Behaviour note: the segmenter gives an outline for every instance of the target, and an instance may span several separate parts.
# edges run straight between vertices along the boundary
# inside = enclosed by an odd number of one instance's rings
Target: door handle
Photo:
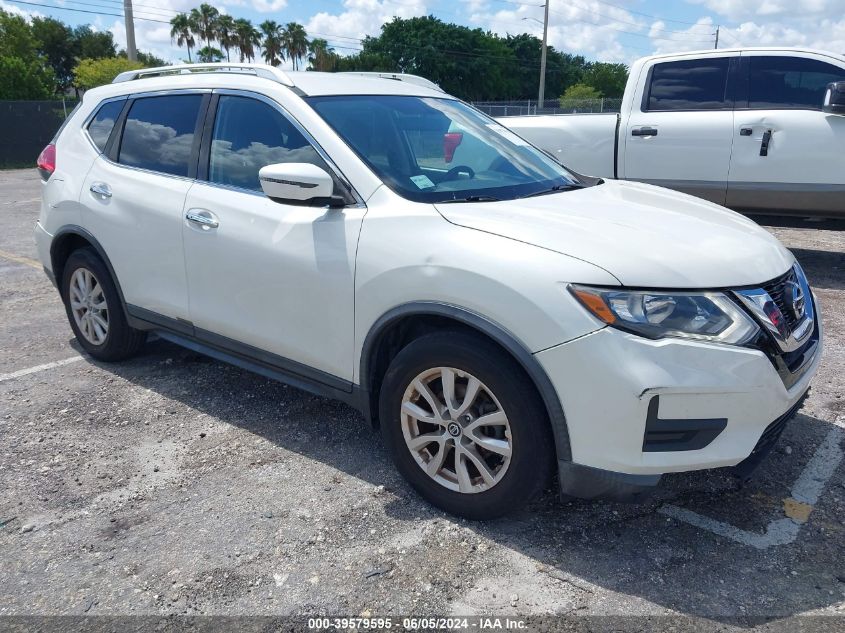
[[[753,132],[752,128],[744,127],[740,129],[740,135],[743,136],[751,136]]]
[[[631,132],[632,136],[655,136],[658,134],[658,130],[653,127],[643,127],[639,128],[634,128]]]
[[[91,184],[90,188],[90,192],[96,195],[106,198],[112,197],[112,193],[109,186],[105,183],[100,182],[96,182]]]
[[[216,228],[219,226],[219,222],[214,214],[206,210],[200,209],[192,209],[186,212],[185,217],[189,222],[196,224],[203,228],[205,230]]]
[[[772,137],[772,130],[767,130],[763,135],[759,155],[764,157],[768,155],[768,151],[770,142]]]

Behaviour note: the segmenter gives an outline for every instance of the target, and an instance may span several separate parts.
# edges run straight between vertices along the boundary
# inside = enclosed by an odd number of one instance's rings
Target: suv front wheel
[[[61,292],[70,324],[77,339],[86,352],[96,359],[106,361],[118,361],[134,355],[145,340],[145,333],[130,327],[123,312],[118,291],[103,261],[93,249],[83,248],[73,252],[65,264],[62,275]]]
[[[497,346],[479,336],[455,332],[430,334],[413,341],[392,360],[382,385],[380,400],[380,417],[383,436],[399,471],[425,499],[451,513],[476,520],[493,518],[512,511],[539,494],[549,481],[553,459],[552,439],[545,411],[533,385],[519,366]]]

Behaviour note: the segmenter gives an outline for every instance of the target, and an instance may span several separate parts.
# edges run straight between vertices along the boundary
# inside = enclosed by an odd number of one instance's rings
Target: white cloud
[[[806,16],[816,18],[821,14],[829,16],[841,16],[845,11],[845,0],[689,0],[693,3],[702,5],[714,12],[733,20],[739,20],[754,17]]]
[[[1,9],[13,15],[17,15],[23,17],[28,21],[33,17],[43,17],[45,15],[38,11],[32,11],[26,10],[14,4],[8,3],[0,0],[0,9]]]
[[[349,48],[338,48],[339,53],[347,52],[354,53],[354,48],[359,48],[359,44],[356,40],[367,35],[379,35],[381,25],[390,21],[395,17],[408,18],[427,14],[426,0],[411,0],[401,5],[378,0],[344,0],[343,5],[345,10],[338,14],[320,12],[309,19],[304,26],[309,35],[327,39],[339,47],[344,46]]]
[[[261,13],[279,12],[287,6],[287,0],[252,0],[251,4],[254,9]]]
[[[551,45],[564,52],[579,52],[604,61],[629,61],[646,52],[649,40],[642,38],[642,46],[625,46],[618,41],[621,31],[646,35],[648,26],[644,20],[623,9],[592,0],[585,0],[577,4],[558,3],[549,13],[548,41]],[[469,21],[502,35],[526,32],[542,37],[543,7],[524,4],[512,9],[487,12],[483,9],[472,14]],[[474,0],[469,0],[468,6],[472,6]]]

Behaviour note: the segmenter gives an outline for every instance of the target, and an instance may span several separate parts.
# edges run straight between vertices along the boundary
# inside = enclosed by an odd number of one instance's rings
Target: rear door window
[[[179,176],[188,176],[198,119],[203,94],[190,94],[140,98],[134,101],[129,111],[123,133],[118,159],[121,164]]]
[[[100,152],[104,151],[115,124],[126,102],[125,100],[118,100],[105,103],[100,108],[95,116],[90,122],[88,126],[88,133],[91,139]]]
[[[682,60],[655,64],[651,70],[647,98],[644,103],[646,111],[709,110],[729,109],[733,107],[728,94],[728,72],[730,57]]]
[[[752,109],[809,109],[820,110],[828,83],[845,80],[845,69],[817,60],[786,56],[751,56],[749,64],[749,100],[748,107]]]

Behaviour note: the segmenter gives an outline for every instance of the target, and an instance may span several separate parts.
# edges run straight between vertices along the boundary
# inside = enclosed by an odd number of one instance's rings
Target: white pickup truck
[[[633,63],[619,114],[586,114],[503,117],[498,121],[576,171],[586,175],[642,181],[682,191],[746,212],[807,215],[845,218],[845,56],[828,52],[787,48],[722,49],[718,50],[647,57]]]

